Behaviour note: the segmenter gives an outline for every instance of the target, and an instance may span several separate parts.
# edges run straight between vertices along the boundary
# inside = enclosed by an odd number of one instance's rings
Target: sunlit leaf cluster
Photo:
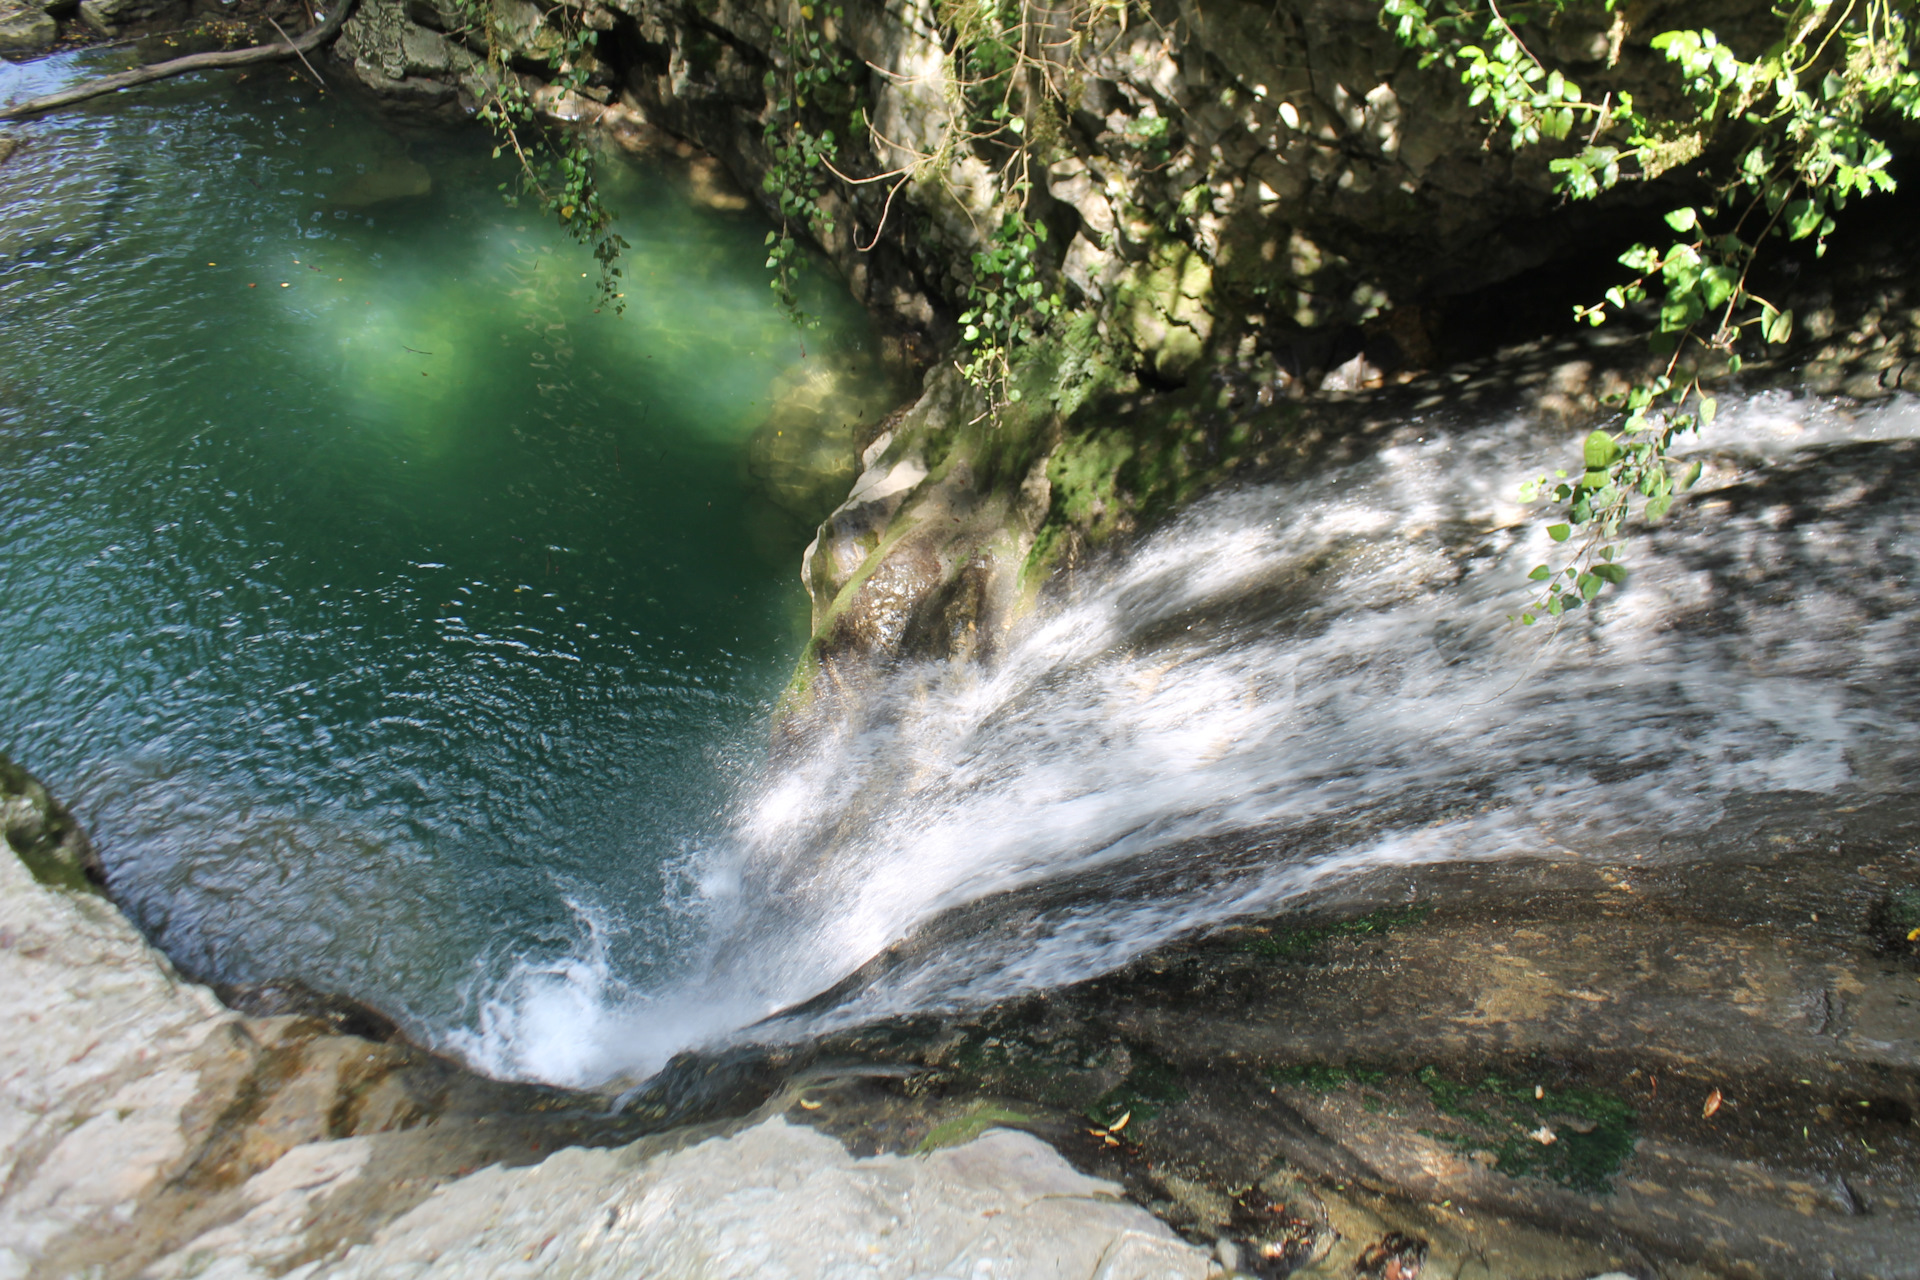
[[[1663,368],[1631,389],[1619,431],[1589,436],[1581,474],[1530,481],[1522,498],[1556,503],[1566,520],[1551,527],[1556,541],[1573,543],[1572,563],[1533,571],[1545,591],[1518,617],[1528,623],[1592,600],[1605,585],[1624,581],[1616,545],[1631,514],[1659,520],[1698,471],[1667,460],[1676,438],[1714,420],[1715,403],[1702,386],[1703,369],[1737,373],[1744,348],[1790,341],[1793,315],[1749,287],[1756,255],[1768,240],[1813,241],[1818,254],[1848,199],[1893,189],[1888,126],[1920,116],[1920,79],[1913,70],[1915,0],[1810,0],[1774,11],[1775,39],[1746,58],[1709,29],[1662,31],[1649,43],[1676,75],[1684,110],[1665,119],[1645,114],[1627,92],[1592,95],[1535,55],[1525,36],[1571,18],[1610,17],[1613,59],[1628,32],[1615,0],[1542,0],[1499,8],[1490,0],[1383,0],[1383,21],[1428,64],[1453,68],[1490,125],[1507,130],[1509,146],[1554,145],[1550,166],[1565,196],[1589,200],[1624,182],[1648,181],[1686,165],[1709,186],[1709,196],[1665,215],[1674,237],[1663,245],[1637,244],[1619,259],[1634,275],[1575,314],[1594,326],[1626,313],[1649,319]]]

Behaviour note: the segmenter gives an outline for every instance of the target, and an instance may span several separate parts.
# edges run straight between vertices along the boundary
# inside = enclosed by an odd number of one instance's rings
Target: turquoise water
[[[289,977],[372,1001],[432,1040],[468,1023],[490,985],[515,968],[571,954],[591,934],[635,983],[671,971],[688,932],[689,867],[758,756],[766,712],[803,640],[805,604],[796,573],[805,524],[772,507],[745,466],[750,441],[782,394],[855,373],[845,404],[872,397],[870,338],[850,305],[823,291],[811,301],[827,324],[803,339],[771,302],[756,218],[699,207],[668,172],[623,164],[608,178],[629,252],[626,315],[596,314],[591,258],[533,211],[505,208],[494,187],[508,175],[477,129],[403,134],[354,106],[322,98],[276,69],[238,82],[176,83],[21,128],[27,146],[0,170],[0,745],[69,799],[97,838],[117,896],[190,973],[237,982]],[[82,71],[70,57],[0,70],[0,100],[43,90]]]

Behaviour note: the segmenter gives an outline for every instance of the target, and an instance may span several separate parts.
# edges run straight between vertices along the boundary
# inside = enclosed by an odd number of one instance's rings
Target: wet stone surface
[[[996,1125],[1024,1128],[1052,1142],[1084,1170],[1110,1179],[1225,1262],[1257,1275],[1590,1275],[1613,1268],[1644,1275],[1918,1275],[1920,1229],[1920,948],[1904,929],[1920,879],[1920,816],[1908,802],[1835,806],[1788,795],[1727,818],[1709,839],[1665,855],[1594,863],[1577,858],[1398,870],[1337,889],[1302,911],[1164,949],[1107,978],[978,1012],[868,1027],[736,1073],[802,1085],[791,1118],[828,1129],[858,1152],[930,1150]]]

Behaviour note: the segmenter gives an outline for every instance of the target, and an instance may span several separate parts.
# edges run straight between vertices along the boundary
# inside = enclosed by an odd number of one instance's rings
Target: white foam
[[[649,1072],[676,1050],[740,1035],[792,1035],[885,1014],[985,1000],[1098,974],[1155,945],[1373,866],[1568,850],[1706,828],[1730,796],[1775,790],[1834,791],[1856,784],[1859,758],[1916,735],[1920,697],[1906,660],[1916,638],[1914,599],[1872,581],[1877,557],[1920,558],[1920,518],[1910,505],[1854,509],[1837,477],[1817,518],[1784,529],[1773,511],[1726,515],[1633,542],[1629,586],[1555,629],[1507,625],[1524,570],[1557,554],[1542,525],[1495,529],[1506,497],[1570,447],[1508,421],[1403,446],[1304,483],[1241,487],[1203,501],[1073,598],[1034,620],[990,669],[927,665],[892,675],[854,724],[823,740],[740,800],[733,840],[706,851],[697,870],[708,940],[678,981],[651,993],[620,990],[589,927],[577,957],[527,969],[489,1004],[467,1052],[490,1071],[577,1083]],[[1920,412],[1905,402],[1863,416],[1772,394],[1729,406],[1695,450],[1714,459],[1710,486],[1809,446],[1920,435]],[[1003,892],[1080,884],[977,936],[912,955],[832,1010],[746,1032],[739,1029],[828,988],[944,912]],[[1789,593],[1745,590],[1791,554],[1803,563]],[[1228,858],[1207,841],[1265,850]]]

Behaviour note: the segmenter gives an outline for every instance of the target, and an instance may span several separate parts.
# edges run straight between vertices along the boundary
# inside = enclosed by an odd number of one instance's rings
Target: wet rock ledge
[[[605,1098],[489,1081],[401,1042],[377,1014],[287,986],[216,995],[179,978],[92,886],[85,835],[35,782],[0,769],[0,819],[18,858],[0,856],[0,1277],[1021,1276],[1691,1280],[1719,1277],[1920,1278],[1920,808],[1907,798],[1778,796],[1750,802],[1683,847],[1594,848],[1511,862],[1389,869],[1324,891],[1294,911],[1161,949],[1106,978],[980,1010],[865,1025],[792,1046],[678,1060],[615,1116]],[[1005,900],[955,913],[821,999],[827,1007],[929,948],[1017,921],[1033,903]]]
[[[811,1118],[862,1151],[910,1149],[998,1125],[1028,1128],[1248,1274],[1264,1277],[1568,1277],[1610,1272],[1646,1277],[1920,1277],[1920,809],[1909,799],[1784,794],[1744,802],[1705,837],[1498,862],[1395,868],[1327,889],[1296,911],[1166,947],[1107,977],[980,1011],[858,1027],[760,1069],[770,1081],[834,1067],[836,1081],[810,1090]],[[1009,900],[968,909],[867,968],[870,983],[923,947],[1029,916],[1049,903]],[[888,1064],[892,1079],[849,1073],[860,1064]]]
[[[608,1117],[606,1100],[485,1080],[390,1037],[378,1016],[289,988],[235,994],[261,1014],[239,1014],[204,987],[183,981],[91,884],[85,835],[35,781],[0,760],[0,822],[17,857],[0,855],[0,1280],[61,1277],[331,1277],[977,1275],[1199,1277],[1219,1268],[1112,1186],[1077,1172],[1053,1150],[1027,1134],[997,1130],[926,1158],[854,1157],[835,1139],[781,1118],[799,1095],[782,1089],[733,1118],[700,1123],[697,1105],[653,1111],[671,1130],[641,1138],[642,1122]]]

